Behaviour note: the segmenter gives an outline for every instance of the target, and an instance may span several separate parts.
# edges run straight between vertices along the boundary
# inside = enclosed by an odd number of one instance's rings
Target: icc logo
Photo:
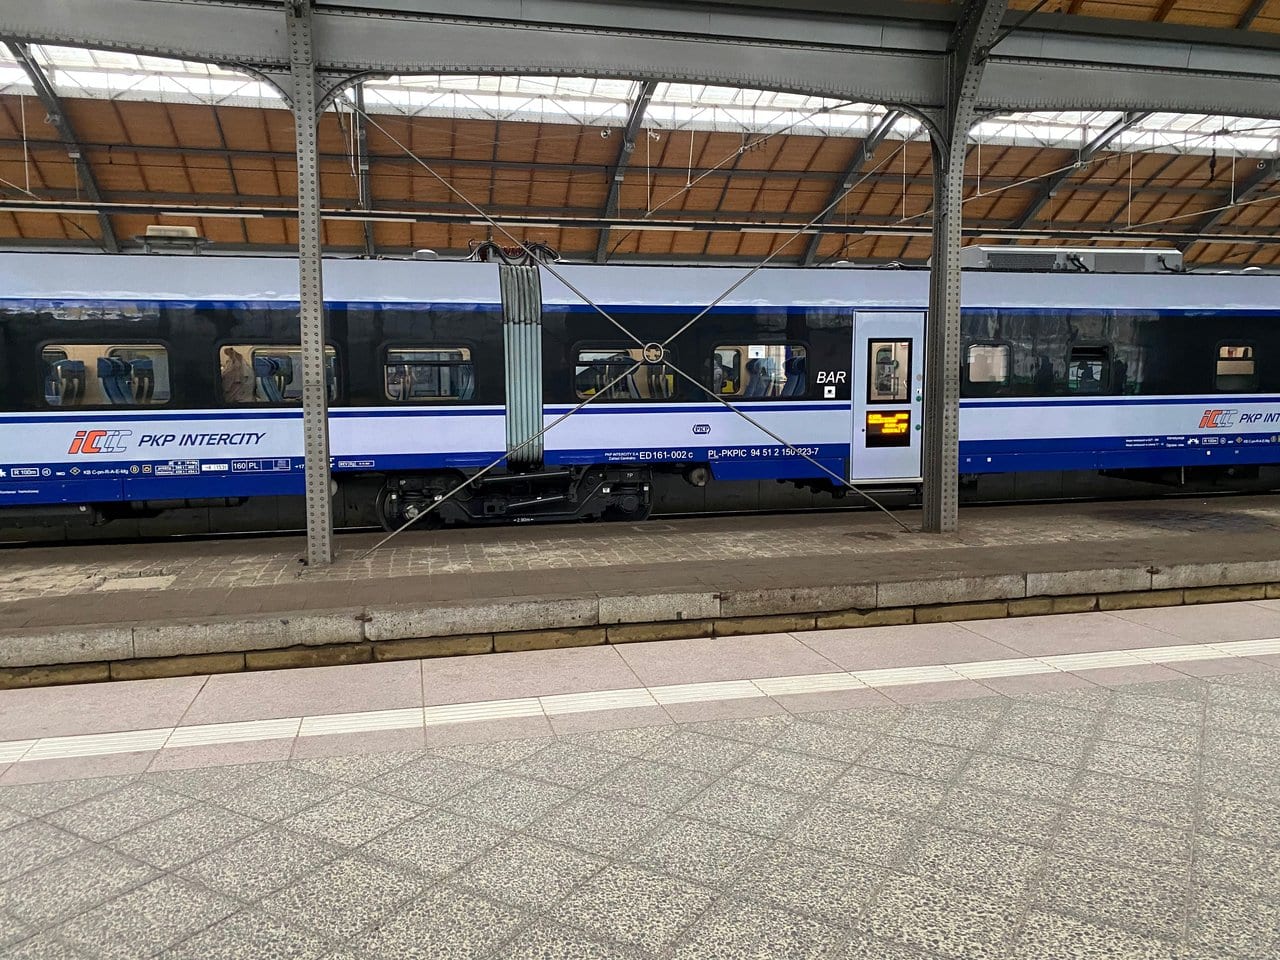
[[[76,432],[67,452],[73,454],[123,453],[127,448],[127,438],[133,435],[131,430],[81,430]]]
[[[1237,410],[1210,409],[1204,411],[1198,428],[1207,429],[1228,428],[1234,425],[1238,412]]]

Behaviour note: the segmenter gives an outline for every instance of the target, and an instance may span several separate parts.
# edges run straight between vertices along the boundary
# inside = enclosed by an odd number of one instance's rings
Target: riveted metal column
[[[969,0],[953,35],[947,58],[948,86],[946,110],[931,133],[933,151],[934,215],[929,305],[926,329],[925,415],[923,445],[923,531],[937,533],[954,532],[958,526],[960,339],[961,273],[959,263],[965,161],[968,135],[975,118],[975,106],[985,58],[1007,8],[1007,0]]]
[[[312,567],[329,564],[333,560],[331,483],[325,360],[325,321],[323,299],[320,231],[321,227],[316,102],[316,75],[312,41],[310,0],[290,0],[286,5],[290,50],[298,187],[299,315],[303,381],[303,437],[305,476],[307,536],[307,563]]]

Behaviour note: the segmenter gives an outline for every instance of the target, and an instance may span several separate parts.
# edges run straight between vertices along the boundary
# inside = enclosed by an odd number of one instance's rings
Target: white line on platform
[[[1063,672],[1078,673],[1099,669],[1280,654],[1280,638],[1102,651],[949,664],[666,685],[374,711],[220,723],[0,742],[0,764],[97,756],[253,741],[414,728],[429,726],[679,704],[962,681]]]

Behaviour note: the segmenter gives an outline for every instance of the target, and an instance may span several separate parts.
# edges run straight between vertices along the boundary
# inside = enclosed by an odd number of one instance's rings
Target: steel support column
[[[645,81],[630,109],[623,131],[623,137],[616,164],[609,170],[609,186],[604,211],[604,219],[615,217],[619,208],[621,186],[646,112],[657,86],[656,81]],[[599,231],[595,259],[597,263],[603,263],[607,258],[610,232],[607,227]]]
[[[929,306],[926,329],[925,417],[923,443],[923,531],[939,533],[956,531],[958,523],[958,473],[961,273],[959,264],[965,161],[969,131],[975,119],[975,106],[987,51],[996,37],[1009,0],[967,0],[947,54],[947,103],[939,121],[931,126],[934,185],[934,214]]]
[[[101,202],[102,196],[93,173],[73,128],[63,108],[61,100],[47,75],[32,55],[26,43],[11,42],[6,45],[29,79],[76,170],[78,180],[90,200],[94,202]],[[118,253],[120,248],[110,217],[100,210],[97,215],[102,246],[107,252]]]
[[[302,407],[307,529],[307,563],[313,567],[329,564],[333,559],[331,483],[325,361],[325,321],[322,283],[320,194],[316,102],[316,71],[311,26],[311,0],[291,0],[286,4],[293,97],[298,188],[299,315],[303,381]]]

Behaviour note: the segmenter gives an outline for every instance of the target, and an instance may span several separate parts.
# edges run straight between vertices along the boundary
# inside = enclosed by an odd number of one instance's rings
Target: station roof
[[[365,81],[363,123],[349,90],[320,124],[326,247],[334,254],[399,256],[424,247],[455,256],[486,237],[545,241],[568,259],[753,261],[777,251],[779,262],[925,262],[930,248],[931,159],[927,136],[916,121],[880,106],[768,91],[574,77],[414,76]],[[34,45],[27,52],[48,79],[76,141],[70,148],[18,57],[0,45],[0,200],[0,247],[99,247],[104,227],[92,213],[49,212],[44,203],[83,204],[88,198],[86,166],[114,235],[128,249],[150,224],[193,224],[215,252],[289,252],[295,244],[293,122],[277,90],[263,80],[221,67],[112,52]],[[1163,237],[1183,247],[1191,264],[1217,267],[1280,264],[1280,122],[1263,119],[1099,111],[985,116],[974,129],[966,170],[965,242],[1151,244]],[[1010,8],[1280,34],[1280,0],[1014,0]],[[362,199],[361,126],[367,139],[368,190]],[[643,104],[629,157],[623,131]],[[621,160],[624,170],[610,213],[610,190]],[[496,231],[466,201],[500,221]],[[822,214],[821,233],[805,226]]]

